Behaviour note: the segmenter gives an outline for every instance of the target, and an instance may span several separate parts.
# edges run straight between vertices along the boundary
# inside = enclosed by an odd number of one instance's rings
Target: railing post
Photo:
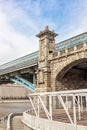
[[[76,44],[75,46],[74,44],[74,54],[76,52],[77,48]]]
[[[68,49],[67,47],[65,51],[66,55],[68,55]]]
[[[66,107],[68,111],[68,96],[66,96]]]
[[[50,120],[50,115],[44,103],[39,95],[38,96],[38,97],[43,107],[45,112],[48,119]]]
[[[85,51],[87,48],[87,43],[85,43],[87,42],[83,43],[83,47]]]
[[[34,111],[36,116],[38,116],[34,105],[30,96],[29,97],[30,101]]]
[[[81,111],[83,114],[83,97],[81,95]]]
[[[59,100],[65,111],[71,123],[72,125],[73,123],[73,122],[69,113],[67,109],[61,96],[62,95],[58,95]]]
[[[87,95],[86,97],[86,112],[87,110]]]
[[[60,50],[58,53],[58,57],[60,57]]]
[[[81,115],[80,110],[81,112],[80,103],[80,97],[78,95],[78,112],[79,120],[81,120]]]
[[[75,99],[75,95],[73,93],[73,110],[74,120],[74,124],[76,124],[76,106]]]
[[[37,100],[38,100],[38,118],[40,115],[40,103],[39,96]]]
[[[52,121],[52,96],[50,94],[49,99],[49,107],[50,117]]]

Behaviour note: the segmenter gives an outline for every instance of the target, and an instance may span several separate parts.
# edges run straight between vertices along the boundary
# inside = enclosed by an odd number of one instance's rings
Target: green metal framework
[[[14,77],[9,79],[12,81],[19,84],[20,85],[26,88],[31,91],[35,91],[36,88],[35,85],[21,77],[17,76]]]

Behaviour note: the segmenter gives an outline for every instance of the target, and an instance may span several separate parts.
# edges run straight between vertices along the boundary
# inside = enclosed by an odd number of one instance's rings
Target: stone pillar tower
[[[37,92],[42,92],[51,91],[50,89],[51,83],[50,79],[51,79],[50,62],[50,61],[52,57],[53,53],[55,49],[55,38],[57,35],[57,34],[53,32],[55,31],[50,31],[48,27],[47,25],[43,31],[40,31],[40,33],[36,35],[40,40],[39,41],[39,58],[38,65],[37,80]]]

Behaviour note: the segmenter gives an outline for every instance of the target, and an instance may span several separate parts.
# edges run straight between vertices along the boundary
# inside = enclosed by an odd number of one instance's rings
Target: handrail
[[[62,95],[74,94],[78,95],[82,93],[86,94],[87,96],[87,89],[79,89],[75,90],[69,90],[61,91],[49,92],[37,93],[29,94],[29,96],[38,96],[36,95],[45,96],[46,95],[47,96],[51,95],[54,96],[59,94]]]
[[[7,130],[11,130],[11,119],[15,116],[23,115],[23,113],[11,113],[8,115],[7,126]]]
[[[7,125],[7,130],[10,130],[11,124],[11,118],[13,114],[14,113],[10,113],[8,116]]]
[[[83,111],[83,107],[84,103],[85,103],[85,111],[87,111],[87,89],[81,89],[79,90],[73,90],[61,91],[51,92],[47,92],[39,93],[29,94],[29,99],[33,99],[32,98],[36,100],[31,100],[31,104],[35,113],[36,118],[37,117],[40,117],[40,106],[41,104],[46,115],[47,119],[52,120],[53,115],[52,111],[54,107],[53,104],[53,100],[51,99],[54,99],[55,100],[53,97],[57,97],[59,99],[57,100],[56,101],[56,104],[54,104],[56,108],[56,106],[60,101],[61,106],[64,110],[71,124],[75,124],[76,126],[77,122],[77,115],[76,115],[78,111],[78,117],[80,121],[81,117],[81,112]],[[68,112],[69,107],[67,107],[66,103],[69,101],[73,102],[72,103],[72,110],[73,116],[71,116],[69,110]],[[45,104],[44,99],[48,99],[46,103]],[[85,102],[83,102],[83,97],[86,99],[84,100]],[[36,112],[36,108],[38,109]],[[80,99],[82,100],[79,100]]]

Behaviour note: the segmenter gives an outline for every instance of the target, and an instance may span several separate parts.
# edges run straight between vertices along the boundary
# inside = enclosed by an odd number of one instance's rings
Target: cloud
[[[36,31],[37,30],[37,26],[33,23],[31,19],[28,18],[24,12],[20,8],[16,7],[16,11],[15,8],[14,4],[10,3],[2,3],[0,6],[1,7],[0,10],[0,19],[1,17],[0,22],[0,64],[1,64],[8,61],[24,55],[27,54],[28,54],[38,49],[37,45],[36,41],[37,42],[36,38],[34,36],[30,35],[30,36],[25,33],[23,33],[27,31],[26,30],[25,28],[24,32],[23,32],[20,30],[15,29],[13,25],[12,27],[12,23],[16,20],[18,24],[19,21],[19,25],[16,25],[16,29],[19,26],[23,26],[24,23],[25,25],[25,26],[34,31],[34,30]],[[8,10],[5,8],[4,10],[3,6],[6,6],[3,4],[7,4]],[[31,34],[31,31],[29,31],[30,33]]]
[[[87,9],[86,4],[87,6],[87,1],[85,0],[82,2],[82,0],[77,0],[72,1],[69,1],[62,3],[64,4],[65,3],[65,8],[64,5],[62,7],[61,10],[61,15],[62,13],[61,17],[62,19],[60,24],[59,25],[60,29],[59,27],[59,34],[60,34],[58,38],[58,41],[62,41],[63,40],[79,34],[85,32],[87,32]],[[64,7],[64,10],[63,8]],[[58,28],[57,29],[58,31]]]
[[[38,26],[39,22],[42,27],[43,25],[43,23],[45,24],[45,22],[40,22],[43,21],[38,18],[42,13],[41,2],[33,2],[33,4],[31,0],[30,1],[29,3],[25,0],[25,4],[24,2],[17,2],[14,0],[3,0],[5,1],[0,1],[0,36],[1,41],[0,44],[0,64],[2,64],[9,61],[21,56],[25,55],[38,50],[38,39],[34,36],[41,30],[38,28],[39,24]],[[37,19],[32,19],[35,17]],[[28,4],[28,8],[27,6]]]
[[[44,26],[49,25],[49,28],[53,30],[54,29],[59,35],[57,38],[57,42],[68,38],[83,32],[86,31],[87,31],[87,0],[84,0],[82,3],[82,0],[72,0],[74,1],[66,0],[68,1],[62,0],[43,0],[45,1],[39,0],[0,0],[0,64],[2,64],[9,61],[38,50],[39,45],[38,44],[38,39],[34,36],[41,30],[43,30]]]

